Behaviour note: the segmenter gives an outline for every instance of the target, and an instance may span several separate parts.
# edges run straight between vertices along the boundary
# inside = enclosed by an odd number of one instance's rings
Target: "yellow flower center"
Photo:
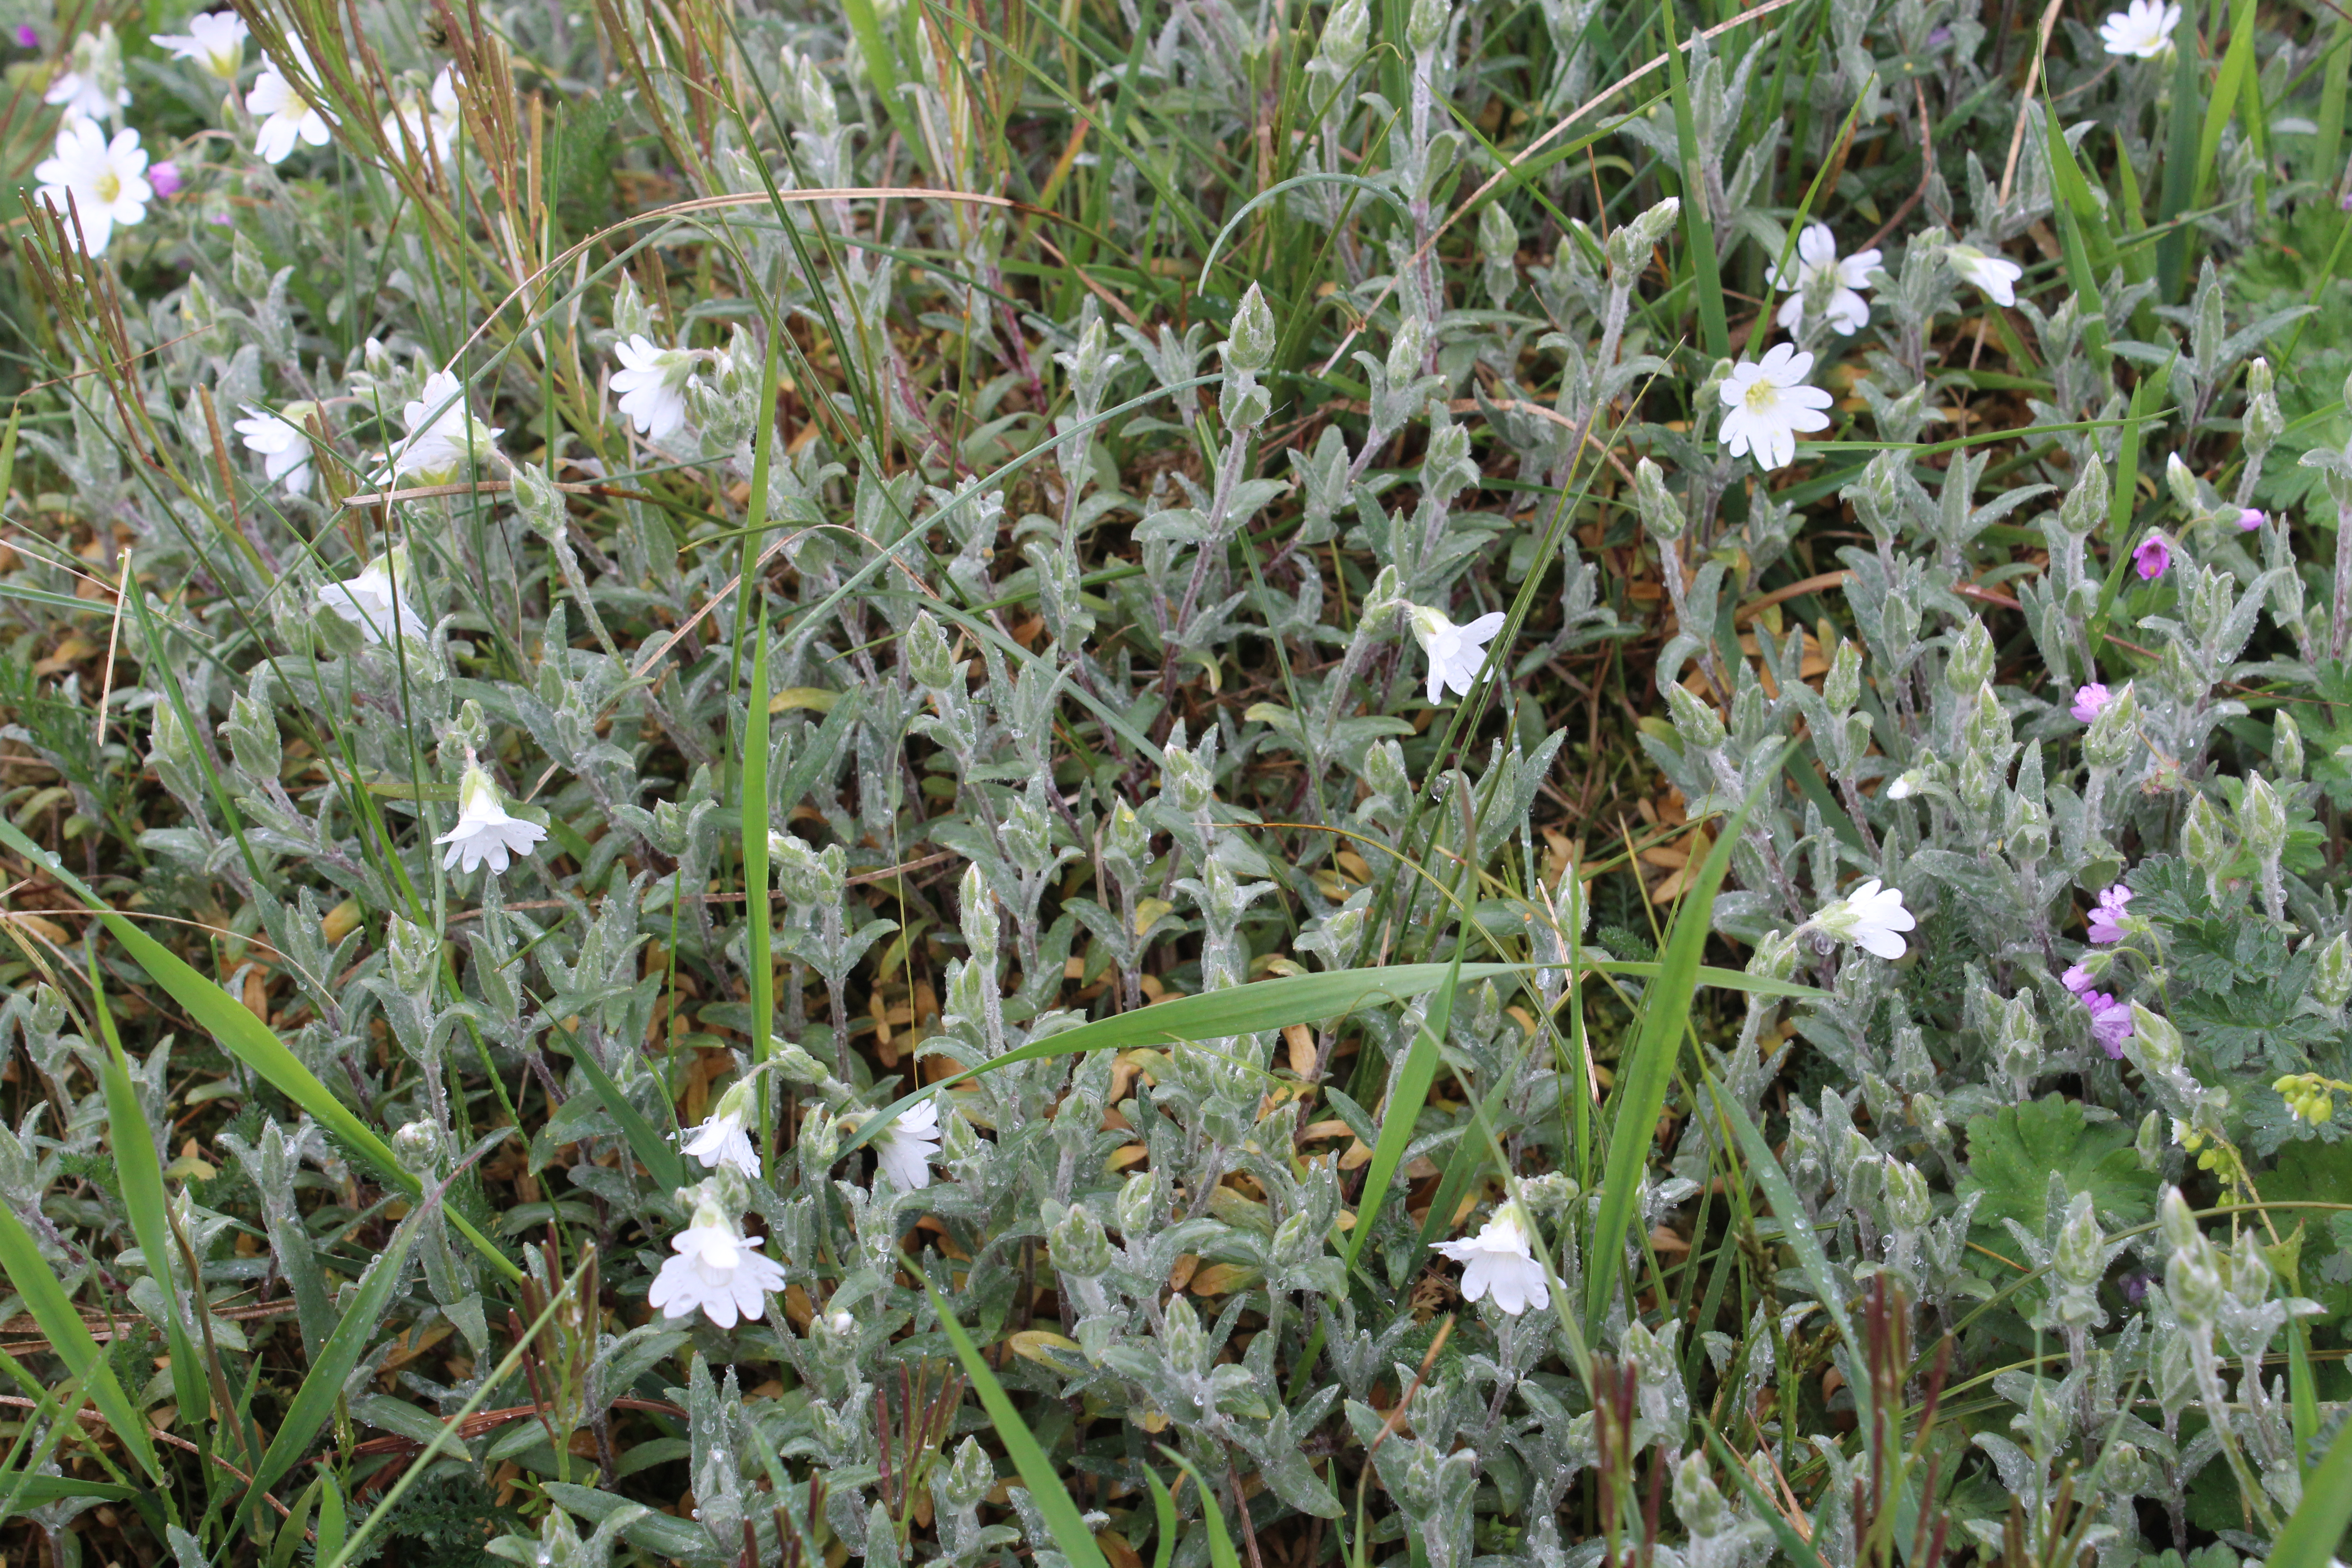
[[[1743,395],[1743,400],[1748,411],[1761,415],[1777,405],[1779,388],[1770,381],[1759,378],[1748,385]]]
[[[95,184],[94,189],[100,205],[110,205],[118,200],[121,193],[122,182],[119,174],[110,169],[100,174]]]

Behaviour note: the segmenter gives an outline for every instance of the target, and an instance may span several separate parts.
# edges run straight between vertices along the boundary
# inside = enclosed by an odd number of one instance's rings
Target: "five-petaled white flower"
[[[110,24],[101,23],[96,32],[80,34],[71,47],[69,67],[58,75],[43,96],[47,104],[62,107],[67,122],[79,119],[110,120],[131,101],[124,81],[120,43]]]
[[[873,1142],[879,1173],[903,1192],[928,1186],[932,1179],[929,1164],[940,1147],[938,1110],[934,1100],[927,1099],[895,1119]]]
[[[314,473],[311,440],[303,427],[318,405],[299,400],[275,413],[248,405],[243,409],[249,417],[235,421],[234,427],[246,449],[263,458],[267,480],[282,484],[289,494],[306,494]]]
[[[739,1319],[756,1321],[763,1316],[765,1293],[782,1289],[786,1282],[783,1268],[758,1250],[759,1241],[742,1235],[737,1221],[713,1202],[698,1204],[691,1226],[672,1238],[675,1256],[665,1260],[649,1291],[648,1302],[670,1320],[685,1319],[699,1309],[721,1330],[732,1329]]]
[[[682,1134],[684,1152],[700,1161],[708,1168],[730,1167],[750,1180],[758,1180],[761,1168],[760,1157],[744,1128],[756,1105],[751,1078],[740,1079],[723,1094],[707,1120],[691,1131]]]
[[[445,66],[436,77],[427,100],[420,103],[412,96],[408,102],[399,104],[382,122],[383,132],[397,155],[412,159],[422,157],[425,145],[429,142],[436,164],[446,165],[453,154],[455,141],[462,123],[462,111],[453,67]]]
[[[1874,877],[1857,885],[1850,894],[1824,907],[1808,924],[1841,942],[1852,943],[1882,959],[1897,960],[1905,955],[1907,945],[1900,933],[1914,930],[1916,919],[1905,908],[1900,889],[1885,887]]]
[[[37,198],[68,217],[68,228],[78,219],[81,244],[90,257],[106,251],[115,228],[142,223],[153,193],[145,173],[149,162],[137,130],[124,129],[108,140],[100,127],[90,119],[68,119],[58,133],[53,156],[36,166]]]
[[[1833,401],[1829,392],[1807,384],[1804,379],[1813,364],[1813,356],[1784,342],[1769,351],[1760,362],[1739,363],[1721,386],[1719,395],[1727,410],[1720,434],[1729,454],[1734,457],[1752,452],[1759,467],[1769,471],[1791,463],[1795,454],[1795,433],[1825,429],[1830,422],[1826,411]]]
[[[529,856],[548,833],[544,826],[511,816],[504,807],[496,784],[483,769],[469,763],[460,787],[460,816],[455,827],[434,841],[447,847],[443,858],[443,868],[458,868],[470,873],[487,859],[493,874],[503,874],[509,865],[509,855]]]
[[[1459,695],[1468,695],[1485,661],[1487,643],[1502,629],[1507,617],[1501,612],[1491,612],[1458,626],[1439,610],[1415,605],[1407,606],[1412,631],[1429,658],[1427,698],[1433,704],[1441,701],[1448,689]]]
[[[1507,1206],[1496,1214],[1475,1236],[1466,1240],[1432,1244],[1432,1248],[1465,1266],[1461,1284],[1464,1299],[1475,1302],[1491,1294],[1498,1309],[1516,1317],[1531,1305],[1539,1310],[1549,1306],[1549,1287],[1541,1264],[1537,1261],[1526,1225],[1515,1206]]]
[[[2132,0],[2125,10],[2108,15],[2099,27],[2105,54],[2152,59],[2169,52],[2183,14],[2180,5],[2159,0]]]
[[[358,627],[363,642],[376,645],[392,637],[424,637],[426,628],[421,617],[400,595],[400,588],[410,581],[404,546],[370,560],[357,575],[320,588],[317,601],[340,618]],[[504,870],[503,860],[496,868]]]
[[[1841,259],[1832,228],[1824,223],[1812,223],[1801,231],[1797,244],[1797,266],[1792,274],[1775,265],[1770,277],[1773,288],[1790,291],[1775,318],[1782,330],[1794,331],[1804,316],[1807,287],[1824,272],[1833,276],[1831,290],[1823,316],[1840,335],[1851,335],[1868,323],[1869,306],[1857,290],[1868,287],[1868,274],[1881,260],[1881,252],[1874,247]]]
[[[276,61],[265,58],[262,72],[246,99],[247,109],[260,119],[255,151],[269,163],[278,164],[292,153],[298,142],[323,147],[330,140],[330,122]],[[307,81],[317,73],[299,38],[290,38],[296,71]]]
[[[234,81],[243,63],[245,43],[250,32],[246,22],[234,10],[198,14],[190,19],[186,35],[152,36],[150,41],[177,58],[191,60],[207,73],[224,81]]]
[[[450,482],[463,467],[469,454],[488,455],[503,427],[488,427],[471,416],[462,385],[447,371],[436,371],[428,376],[419,397],[404,405],[403,418],[409,435],[392,447],[377,480],[413,475],[429,485]]]
[[[1976,288],[1995,304],[2008,308],[2015,304],[2014,284],[2022,278],[2022,267],[2002,257],[1963,243],[1946,246],[1945,256],[1959,279]]]
[[[659,442],[681,426],[687,416],[687,390],[699,384],[696,354],[685,349],[661,349],[642,333],[615,344],[614,354],[624,367],[611,377],[612,389],[619,395],[619,411],[633,419],[638,433]]]

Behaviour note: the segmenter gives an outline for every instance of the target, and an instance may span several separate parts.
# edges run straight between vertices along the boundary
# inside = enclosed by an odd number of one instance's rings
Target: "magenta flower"
[[[31,24],[23,24],[14,30],[14,40],[21,47],[37,49],[41,47],[40,37],[37,29]]]
[[[2127,887],[2118,884],[2110,887],[2100,893],[2088,917],[2088,940],[2095,943],[2104,945],[2119,942],[2125,934],[2120,923],[2127,914],[2127,906],[2133,895]]]
[[[2151,532],[2133,552],[2133,561],[2138,574],[2144,581],[2152,581],[2166,574],[2171,563],[2171,549],[2168,542],[2160,532]]]
[[[2238,511],[2237,525],[2241,531],[2250,532],[2260,529],[2266,520],[2264,513],[2256,509],[2245,508]]]
[[[2095,721],[2112,700],[2110,689],[2105,684],[2094,681],[2078,688],[2074,693],[2070,711],[2078,721],[2088,724]]]
[[[2094,1040],[2111,1059],[2120,1059],[2123,1055],[2123,1043],[2133,1037],[2134,1031],[2130,1005],[2120,1001],[2109,994],[2094,991],[2083,994],[2082,999],[2090,1015],[2091,1030]]]
[[[174,162],[166,161],[151,165],[147,172],[149,184],[157,196],[166,198],[175,195],[184,187],[184,182]]]

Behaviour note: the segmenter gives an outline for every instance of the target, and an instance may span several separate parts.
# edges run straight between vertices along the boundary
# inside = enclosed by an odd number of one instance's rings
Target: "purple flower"
[[[37,30],[30,24],[19,25],[13,34],[14,40],[19,47],[31,49],[38,49],[42,45]]]
[[[184,180],[174,162],[166,161],[154,163],[147,170],[147,179],[157,197],[168,198],[176,195],[184,187]]]
[[[2119,942],[2125,934],[2120,922],[2127,914],[2127,906],[2133,895],[2127,887],[2117,883],[2101,892],[2088,917],[2088,940],[2095,943],[2105,945]]]
[[[2256,509],[2246,508],[2240,510],[2237,520],[2237,525],[2242,531],[2251,532],[2261,528],[2266,520],[2264,513]]]
[[[1940,26],[1932,29],[1924,40],[1927,48],[1934,49],[1941,48],[1952,41],[1951,28]]]
[[[2079,963],[2068,967],[2061,975],[2062,984],[2071,993],[2079,997],[2093,991],[2095,982],[2084,966]]]
[[[2105,684],[2094,681],[2078,688],[2074,693],[2070,711],[2077,721],[2088,724],[2095,721],[2110,701],[2112,694]]]
[[[2171,564],[2171,548],[2168,540],[2160,532],[2151,532],[2133,552],[2133,561],[2138,574],[2144,581],[2152,581],[2165,574]]]
[[[2123,1055],[2123,1045],[2134,1033],[2130,1005],[2119,1001],[2110,994],[2097,992],[2087,992],[2081,997],[2089,1013],[2093,1039],[2111,1059],[2120,1059]]]

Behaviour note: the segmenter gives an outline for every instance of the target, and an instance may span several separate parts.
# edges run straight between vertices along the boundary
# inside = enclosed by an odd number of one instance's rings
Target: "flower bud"
[[[2239,835],[2259,860],[2267,865],[2277,860],[2284,849],[2288,828],[2285,809],[2273,789],[2258,774],[2250,774],[2245,781],[2236,816]]]
[[[1416,56],[1434,50],[1443,40],[1451,12],[1450,0],[1414,0],[1409,17],[1407,30],[1407,45]]]
[[[1713,709],[1694,695],[1679,682],[1667,685],[1668,706],[1675,730],[1687,747],[1698,752],[1710,752],[1722,746],[1727,739],[1726,729]]]
[[[1146,1173],[1129,1176],[1116,1199],[1115,1217],[1122,1237],[1132,1245],[1155,1229],[1159,1212],[1157,1185],[1154,1178]]]
[[[2153,1077],[2168,1078],[2180,1069],[2183,1051],[2182,1038],[2178,1028],[2166,1018],[2150,1011],[2143,1005],[2136,1002],[2131,1005],[2134,1026],[2133,1040],[2138,1045],[2137,1055],[2144,1067]]]
[[[2329,1011],[2342,1008],[2352,996],[2352,939],[2340,931],[2322,948],[2316,960],[2312,981],[2313,995]]]
[[[2084,760],[2093,767],[2110,770],[2122,766],[2136,742],[2138,710],[2134,686],[2126,685],[2114,695],[2092,721],[2083,743]]]
[[[1276,344],[1276,324],[1257,284],[1252,282],[1233,319],[1230,336],[1220,347],[1227,373],[1255,374],[1265,369],[1271,362]]]
[[[1884,1178],[1888,1215],[1895,1227],[1901,1230],[1916,1231],[1924,1228],[1933,1216],[1931,1195],[1925,1175],[1915,1166],[1888,1155],[1884,1162]]]
[[[1948,688],[1955,696],[1969,697],[1989,682],[1994,671],[1995,649],[1990,634],[1980,620],[1971,619],[1953,649],[1944,675]]]
[[[2193,513],[2201,509],[2195,478],[2177,452],[2168,458],[2165,472],[2166,482],[2174,499],[2183,510]]]
[[[2272,758],[2281,779],[2289,782],[2300,780],[2305,769],[2304,747],[2299,726],[2290,714],[2281,710],[2274,722]]]
[[[2103,462],[2095,453],[2087,457],[2078,480],[2063,496],[2059,510],[2059,523],[2068,533],[2085,537],[2104,523],[2110,485]]]
[[[1635,475],[1637,508],[1644,527],[1653,538],[1663,542],[1674,541],[1683,532],[1686,520],[1681,504],[1666,488],[1663,472],[1655,463],[1645,458],[1638,463]]]
[[[1823,700],[1832,713],[1843,714],[1853,710],[1859,700],[1861,684],[1862,655],[1858,647],[1849,639],[1842,638],[1824,680]]]
[[[1056,1268],[1075,1279],[1095,1279],[1109,1272],[1116,1258],[1100,1222],[1083,1205],[1072,1205],[1049,1230],[1048,1242],[1052,1262]]]
[[[2192,798],[2180,837],[2183,854],[2210,881],[2218,879],[2234,858],[2235,847],[2226,822],[2209,797],[2200,793]]]

